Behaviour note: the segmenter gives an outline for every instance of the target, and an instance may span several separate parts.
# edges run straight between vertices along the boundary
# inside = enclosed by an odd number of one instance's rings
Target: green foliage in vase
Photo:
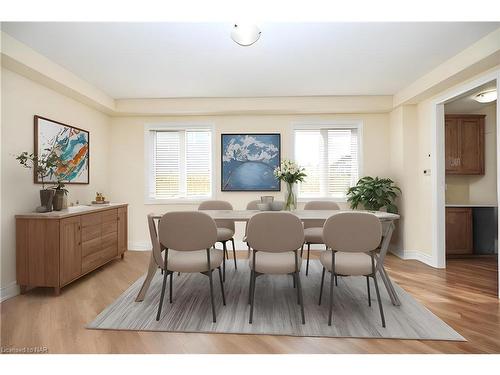
[[[54,190],[55,190],[56,194],[57,192],[61,192],[65,195],[69,194],[68,193],[68,191],[65,187],[65,185],[62,181],[58,180],[56,185],[50,188]]]
[[[43,189],[45,189],[45,179],[53,174],[53,170],[57,167],[57,164],[59,159],[57,155],[49,149],[44,149],[45,153],[40,156],[38,156],[33,153],[23,152],[15,157],[18,162],[25,168],[34,169],[37,174],[42,182]]]
[[[384,207],[388,213],[398,213],[398,209],[394,202],[397,196],[401,193],[401,189],[394,185],[394,181],[387,178],[383,178],[366,176],[360,179],[355,186],[348,189],[347,194],[348,197],[347,201],[349,202],[352,209],[356,209],[361,204],[366,210],[377,211]]]

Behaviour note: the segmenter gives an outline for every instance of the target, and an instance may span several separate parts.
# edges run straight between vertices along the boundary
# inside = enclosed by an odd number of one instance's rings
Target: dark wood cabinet
[[[446,207],[446,255],[464,255],[473,253],[473,231],[472,212],[472,208],[468,207]]]
[[[58,295],[60,288],[117,257],[123,255],[127,247],[127,205],[114,205],[103,207],[87,207],[79,211],[67,210],[42,214],[16,215],[16,246],[17,282],[21,288],[21,292],[33,287],[53,287]]]
[[[446,174],[463,175],[483,175],[485,170],[484,155],[484,121],[485,115],[445,115],[445,162]]]

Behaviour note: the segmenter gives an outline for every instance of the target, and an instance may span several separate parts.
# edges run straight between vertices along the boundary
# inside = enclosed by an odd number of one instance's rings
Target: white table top
[[[325,220],[333,215],[344,212],[368,212],[373,214],[378,217],[382,221],[391,221],[399,219],[400,215],[378,211],[364,211],[358,210],[354,211],[350,210],[298,210],[290,212],[297,216],[302,220]],[[216,220],[248,221],[251,217],[257,213],[264,212],[272,212],[270,211],[246,210],[204,210],[203,212],[207,214]],[[153,218],[159,219],[163,215],[155,214]]]

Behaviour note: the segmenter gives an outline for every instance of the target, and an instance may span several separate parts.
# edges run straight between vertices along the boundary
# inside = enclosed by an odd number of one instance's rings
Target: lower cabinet
[[[446,207],[446,255],[464,255],[473,254],[473,231],[472,208],[468,207]]]
[[[127,244],[127,205],[106,209],[99,208],[98,212],[85,213],[80,215],[67,215],[55,213],[51,216],[34,214],[29,217],[16,217],[16,244],[17,282],[21,287],[21,292],[33,287],[54,287],[57,295],[63,286],[125,253]]]

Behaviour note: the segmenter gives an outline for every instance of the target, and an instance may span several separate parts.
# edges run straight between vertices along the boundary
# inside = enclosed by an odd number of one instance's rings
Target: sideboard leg
[[[121,258],[123,261],[124,257],[124,253],[121,254]]]
[[[55,296],[59,296],[60,294],[60,287],[54,287],[54,292]]]

